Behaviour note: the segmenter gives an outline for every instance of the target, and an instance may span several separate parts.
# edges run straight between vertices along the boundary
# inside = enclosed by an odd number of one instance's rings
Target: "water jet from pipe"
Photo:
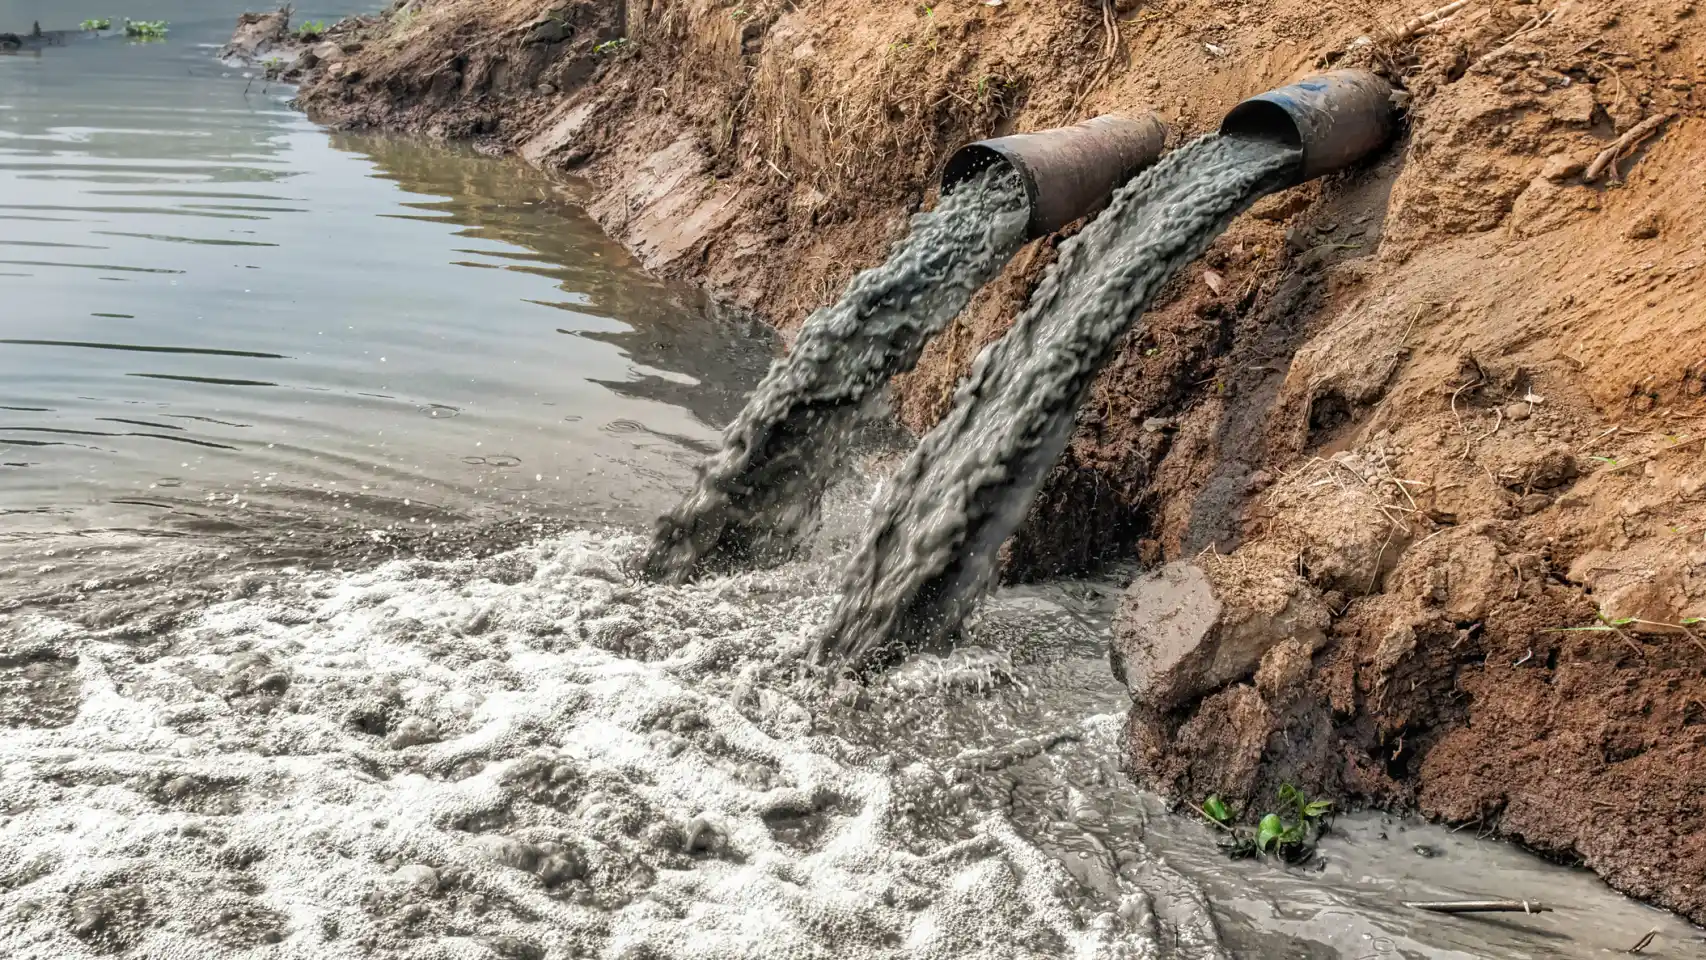
[[[1159,159],[1165,145],[1167,127],[1155,114],[1128,116],[1108,114],[1068,127],[978,141],[961,148],[949,159],[940,182],[945,195],[982,170],[1003,163],[1017,173],[1025,191],[1029,215],[1025,231],[1029,240],[1047,235],[1102,207],[1115,190]]]
[[[720,449],[705,462],[697,484],[677,508],[662,518],[641,570],[647,578],[679,583],[704,570],[779,562],[792,556],[817,524],[821,496],[839,469],[850,438],[891,376],[911,370],[925,346],[1005,264],[1024,242],[1088,214],[1124,181],[1159,157],[1166,131],[1158,119],[1109,116],[1071,127],[987,140],[962,149],[950,160],[936,210],[914,217],[908,236],[896,244],[885,263],[856,275],[838,301],[809,316],[788,356],[777,361],[724,435]]]
[[[1273,143],[1301,151],[1303,158],[1289,186],[1344,169],[1385,146],[1398,125],[1393,86],[1378,76],[1366,70],[1346,69],[1313,76],[1245,100],[1225,115],[1220,130],[1220,136]]]

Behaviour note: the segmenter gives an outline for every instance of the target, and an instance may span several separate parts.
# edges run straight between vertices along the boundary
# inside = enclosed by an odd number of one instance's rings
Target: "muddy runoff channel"
[[[515,345],[514,356],[398,352],[428,319],[449,338],[462,307],[448,296],[366,302],[363,337],[322,338],[335,364],[298,345],[271,359],[174,355],[170,381],[31,354],[30,398],[3,401],[57,430],[56,418],[99,418],[153,385],[151,416],[226,417],[233,441],[167,463],[137,435],[28,451],[29,469],[84,479],[74,499],[51,483],[10,486],[0,653],[0,953],[21,958],[117,956],[426,957],[1534,957],[1611,955],[1659,927],[1650,956],[1697,949],[1679,922],[1500,844],[1373,815],[1344,816],[1308,868],[1224,860],[1210,830],[1135,789],[1116,763],[1128,697],[1105,656],[1121,576],[995,591],[949,651],[914,653],[859,683],[828,683],[802,667],[836,618],[847,555],[836,544],[862,535],[883,480],[846,464],[786,562],[657,584],[632,574],[653,549],[642,527],[693,483],[688,470],[753,386],[762,340],[731,357],[732,333],[625,266],[541,177],[498,161],[382,139],[328,140],[273,101],[262,101],[260,133],[239,141],[102,134],[93,163],[85,123],[40,123],[0,153],[6,211],[58,233],[38,243],[126,244],[122,266],[210,247],[96,232],[214,200],[169,195],[273,191],[338,222],[356,264],[407,239],[418,259],[365,272],[366,282],[455,291],[479,277],[485,349]],[[67,302],[134,314],[133,339],[76,340],[147,346],[209,330],[162,326],[235,291],[201,278],[261,274],[305,292],[341,275],[286,211],[245,211],[237,240],[275,244],[260,262],[184,261],[138,299],[149,312],[95,307],[101,286],[43,288],[66,271],[17,269],[9,302]],[[1493,895],[1543,900],[1554,912],[1492,920],[1418,915],[1399,901]],[[234,69],[163,82],[150,97],[167,108],[241,97],[248,80]],[[128,53],[126,81],[181,72],[200,48],[187,28],[176,46]],[[388,390],[362,389],[400,363],[485,378],[458,393],[448,380],[398,377]],[[584,456],[597,473],[515,468],[499,457]],[[272,365],[272,394],[243,393],[231,384],[241,363]],[[353,438],[371,421],[408,459],[364,455]],[[150,352],[29,343],[7,349],[136,356]],[[112,173],[134,174],[149,197],[111,200]],[[532,327],[574,349],[541,363]],[[625,481],[639,494],[606,515],[596,510]],[[0,84],[1,118],[32,106]],[[277,439],[304,422],[340,427],[299,433],[295,452]],[[95,195],[43,200],[39,181]],[[311,399],[307,416],[265,396]],[[86,104],[117,94],[118,86],[80,91]],[[222,186],[252,170],[265,187]]]

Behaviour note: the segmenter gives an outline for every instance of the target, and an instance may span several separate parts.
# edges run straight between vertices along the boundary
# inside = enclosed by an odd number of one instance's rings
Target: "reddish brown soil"
[[[1252,797],[1287,779],[1511,836],[1564,860],[1581,860],[1620,887],[1706,923],[1706,633],[1686,621],[1706,615],[1706,109],[1706,36],[1694,0],[1478,0],[1420,36],[1399,36],[1418,3],[1184,0],[946,2],[930,7],[848,0],[410,0],[383,16],[341,23],[306,66],[301,104],[327,123],[401,128],[475,140],[596,182],[595,216],[655,270],[692,279],[787,329],[881,253],[929,193],[948,150],[982,135],[1054,126],[1106,111],[1157,109],[1181,137],[1209,129],[1236,100],[1324,66],[1373,65],[1406,87],[1410,119],[1403,140],[1369,166],[1265,200],[1168,291],[1102,377],[1069,452],[1008,558],[1011,577],[1045,576],[1132,554],[1149,563],[1212,551],[1307,583],[1335,613],[1324,649],[1282,644],[1259,674],[1162,716],[1134,710],[1132,769],[1152,785],[1194,801],[1210,790]],[[915,430],[935,421],[976,350],[1001,334],[1053,253],[1050,239],[1026,250],[896,388],[896,411]],[[1614,138],[1655,114],[1671,118],[1592,184],[1581,172]],[[1627,624],[1584,632],[1600,616]]]

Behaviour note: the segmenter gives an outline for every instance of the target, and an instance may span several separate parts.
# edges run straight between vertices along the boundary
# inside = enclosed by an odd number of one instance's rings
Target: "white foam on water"
[[[395,562],[365,573],[282,576],[247,596],[208,606],[159,636],[125,641],[47,618],[14,623],[3,656],[74,665],[76,711],[0,734],[0,954],[9,958],[132,957],[871,957],[1158,956],[1136,902],[1088,908],[1070,873],[998,815],[966,809],[963,822],[920,830],[916,809],[949,810],[950,780],[922,763],[904,763],[820,729],[826,693],[798,667],[833,603],[826,569],[800,566],[675,587],[632,584],[625,572],[644,544],[629,536],[575,533],[485,560]],[[890,684],[903,698],[933,684],[979,690],[1008,680],[1012,668],[1002,657],[968,652],[903,669]],[[1111,742],[1114,723],[1079,731]]]

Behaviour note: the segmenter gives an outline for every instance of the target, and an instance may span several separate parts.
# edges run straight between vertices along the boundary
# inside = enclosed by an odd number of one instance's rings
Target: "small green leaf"
[[[1333,802],[1329,800],[1319,800],[1307,804],[1304,808],[1303,812],[1304,816],[1311,819],[1315,819],[1324,816],[1332,810]]]
[[[1217,823],[1225,824],[1231,820],[1230,812],[1222,800],[1216,795],[1212,795],[1203,802],[1202,809],[1207,817]]]
[[[1694,625],[1702,622],[1704,618],[1696,617],[1689,617],[1684,619],[1680,622],[1685,625]]]
[[[1279,815],[1270,813],[1263,817],[1258,825],[1257,834],[1257,847],[1262,852],[1267,852],[1287,831]]]

